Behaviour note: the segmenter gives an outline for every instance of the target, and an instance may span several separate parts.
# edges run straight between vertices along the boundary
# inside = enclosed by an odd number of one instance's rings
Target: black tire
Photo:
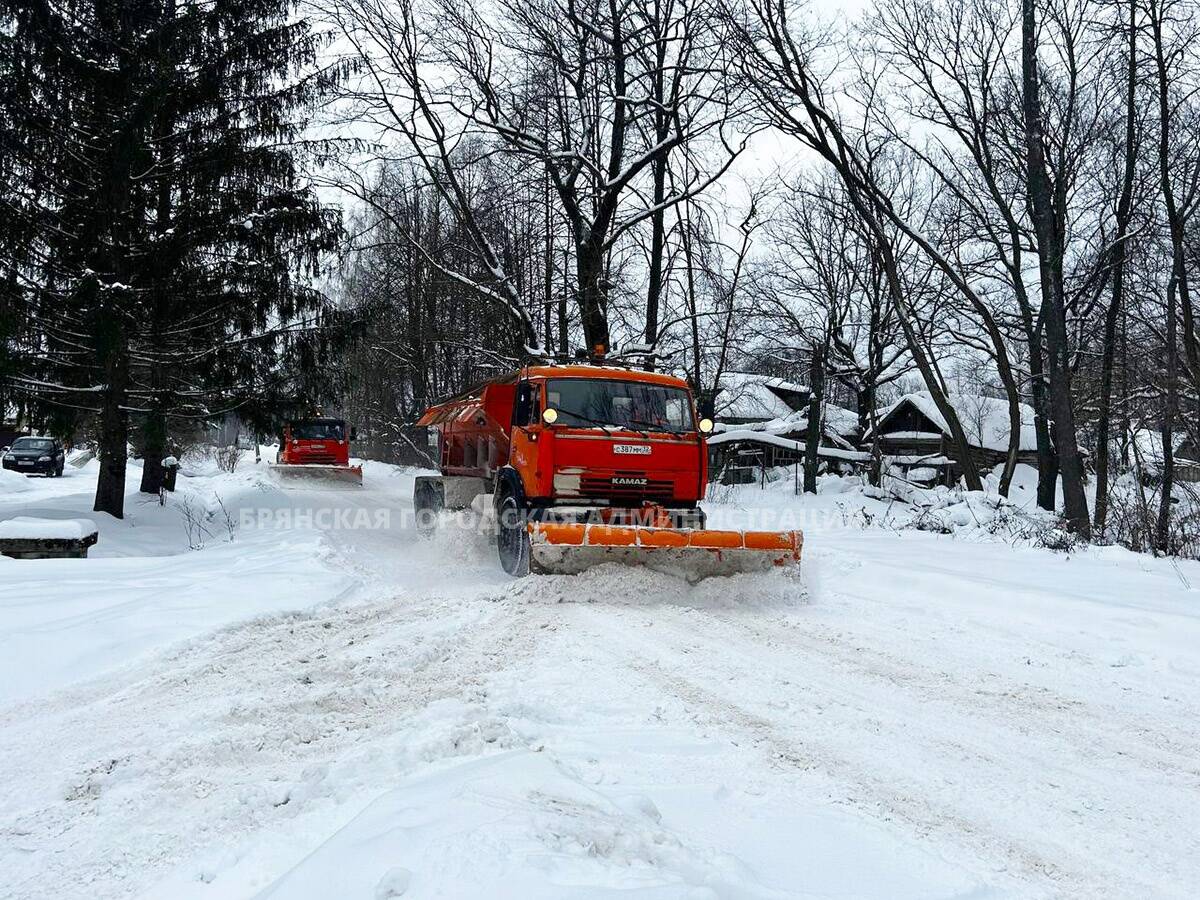
[[[528,532],[526,511],[516,497],[509,493],[503,497],[497,509],[498,526],[497,539],[498,552],[501,565],[506,573],[515,577],[526,577],[530,571],[530,541]]]
[[[441,493],[434,484],[427,482],[421,482],[416,487],[414,493],[414,503],[415,525],[418,536],[423,539],[430,539],[438,528],[438,521],[439,515],[444,508],[444,501]]]

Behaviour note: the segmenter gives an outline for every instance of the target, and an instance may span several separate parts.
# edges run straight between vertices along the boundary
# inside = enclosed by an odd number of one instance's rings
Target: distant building
[[[910,393],[880,412],[874,432],[868,432],[863,439],[864,449],[869,448],[877,434],[882,454],[912,482],[927,484],[939,483],[952,484],[962,476],[961,466],[956,459],[948,426],[928,391]],[[994,398],[960,394],[947,398],[960,420],[975,464],[982,471],[1003,463],[1006,459],[1010,434],[1008,401]],[[1021,432],[1019,439],[1019,461],[1037,465],[1033,408],[1020,403]]]
[[[730,483],[753,481],[758,470],[797,463],[804,456],[808,425],[808,406],[772,420],[732,424],[727,421],[719,422],[708,440],[711,471],[714,477]],[[823,408],[821,435],[818,453],[827,471],[850,472],[867,457],[856,449],[860,431],[857,413],[827,402]]]
[[[1161,433],[1157,429],[1144,428],[1131,431],[1131,453],[1136,452],[1136,462],[1145,480],[1151,483],[1161,481],[1163,460]],[[1175,481],[1185,483],[1200,483],[1200,450],[1195,439],[1185,431],[1175,432],[1173,444],[1174,477]]]

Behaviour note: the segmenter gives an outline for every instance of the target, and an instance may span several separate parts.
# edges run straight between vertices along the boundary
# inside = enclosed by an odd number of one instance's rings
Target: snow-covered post
[[[161,463],[163,470],[162,489],[165,491],[174,492],[179,465],[177,458],[173,456],[168,456],[163,459]],[[160,491],[160,506],[162,502],[162,494]]]

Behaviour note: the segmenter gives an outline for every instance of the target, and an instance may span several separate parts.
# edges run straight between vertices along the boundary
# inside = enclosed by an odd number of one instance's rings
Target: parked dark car
[[[65,449],[58,439],[43,437],[19,437],[3,455],[2,462],[3,468],[27,474],[40,474],[50,477],[60,477],[63,473],[65,458]]]

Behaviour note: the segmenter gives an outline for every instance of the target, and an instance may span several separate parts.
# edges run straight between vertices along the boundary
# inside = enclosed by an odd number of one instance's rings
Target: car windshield
[[[293,440],[343,440],[344,426],[339,422],[303,422],[291,424],[291,435]]]
[[[644,431],[662,431],[676,433],[694,430],[691,400],[688,390],[636,381],[609,379],[570,378],[566,379],[552,379],[547,382],[547,406],[557,410],[559,424],[577,427],[594,427],[613,426]]]
[[[20,438],[14,442],[11,449],[16,450],[50,450],[53,446],[53,441],[49,439],[35,438]]]

